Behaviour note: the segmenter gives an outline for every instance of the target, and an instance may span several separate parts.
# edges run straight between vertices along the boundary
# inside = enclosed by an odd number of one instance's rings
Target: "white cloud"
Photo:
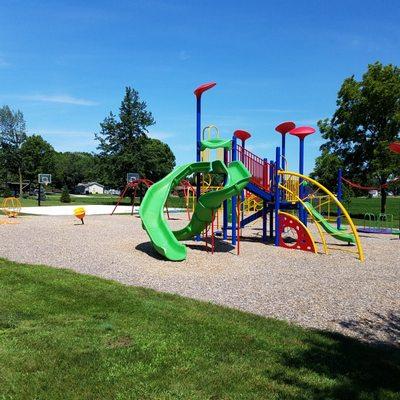
[[[98,104],[98,103],[91,100],[86,99],[78,98],[68,95],[51,95],[38,94],[34,95],[25,95],[15,96],[23,100],[34,101],[54,103],[67,104],[75,105],[90,106],[94,106]]]
[[[168,138],[170,138],[176,136],[172,133],[168,132],[163,132],[151,131],[153,132],[149,132],[148,135],[149,137],[155,139],[164,140]]]

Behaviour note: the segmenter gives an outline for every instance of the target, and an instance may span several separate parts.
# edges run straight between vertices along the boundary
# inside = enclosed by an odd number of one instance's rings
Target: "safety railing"
[[[257,156],[248,150],[237,144],[236,154],[237,152],[237,160],[242,161],[246,168],[248,169],[252,176],[251,178],[251,182],[267,190],[271,190],[271,178],[273,175],[271,164],[265,160]]]

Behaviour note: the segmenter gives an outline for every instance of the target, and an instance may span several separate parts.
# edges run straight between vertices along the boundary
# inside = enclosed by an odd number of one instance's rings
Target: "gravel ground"
[[[236,250],[226,243],[217,241],[216,254],[207,253],[204,243],[188,242],[188,260],[178,263],[162,260],[153,249],[138,217],[124,215],[88,216],[84,225],[78,225],[72,216],[27,216],[18,218],[15,224],[0,224],[1,249],[0,256],[14,261],[68,268],[83,273],[92,274],[131,285],[147,287],[162,291],[174,293],[292,322],[303,326],[336,331],[371,342],[384,343],[400,346],[400,241],[398,237],[386,235],[361,235],[367,261],[363,263],[359,262],[354,254],[341,251],[333,251],[328,255],[318,255],[301,251],[289,250],[258,242],[261,232],[259,224],[243,230],[243,239],[240,245],[240,256],[236,256]],[[185,214],[176,214],[170,224],[177,228],[187,224]]]

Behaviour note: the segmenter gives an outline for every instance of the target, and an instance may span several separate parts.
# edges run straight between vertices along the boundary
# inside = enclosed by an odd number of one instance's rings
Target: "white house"
[[[374,189],[373,190],[369,190],[369,192],[368,192],[371,197],[376,198],[379,196],[379,191]]]
[[[76,193],[83,194],[103,194],[104,192],[104,186],[96,182],[90,182],[86,183],[80,183],[76,186],[75,191]]]

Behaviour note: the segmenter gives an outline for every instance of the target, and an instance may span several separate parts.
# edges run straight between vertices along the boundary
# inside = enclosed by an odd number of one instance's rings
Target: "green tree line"
[[[39,173],[52,173],[52,186],[58,188],[66,186],[72,192],[79,182],[96,181],[110,188],[120,188],[125,185],[127,172],[137,172],[143,177],[156,181],[160,179],[171,171],[175,165],[175,157],[168,145],[159,140],[148,137],[148,128],[156,123],[145,102],[140,100],[139,93],[131,87],[127,87],[117,117],[111,112],[100,124],[100,131],[94,135],[98,143],[98,152],[59,152],[39,134],[28,136],[26,132],[26,125],[23,114],[20,110],[14,111],[7,105],[0,108],[0,182],[5,189],[7,181],[19,181],[20,193],[24,181],[29,181],[33,184],[37,184],[37,177]]]
[[[390,185],[391,181],[400,176],[400,156],[389,150],[389,144],[400,139],[400,68],[391,64],[385,65],[377,62],[370,64],[360,80],[356,79],[354,75],[345,79],[338,93],[335,112],[330,119],[326,118],[318,122],[318,126],[324,140],[321,150],[321,155],[317,158],[312,176],[328,187],[336,189],[338,167],[342,168],[344,177],[363,186],[381,188],[381,212],[385,213],[387,193],[390,190],[395,190],[399,183]],[[356,194],[368,194],[356,189]]]

